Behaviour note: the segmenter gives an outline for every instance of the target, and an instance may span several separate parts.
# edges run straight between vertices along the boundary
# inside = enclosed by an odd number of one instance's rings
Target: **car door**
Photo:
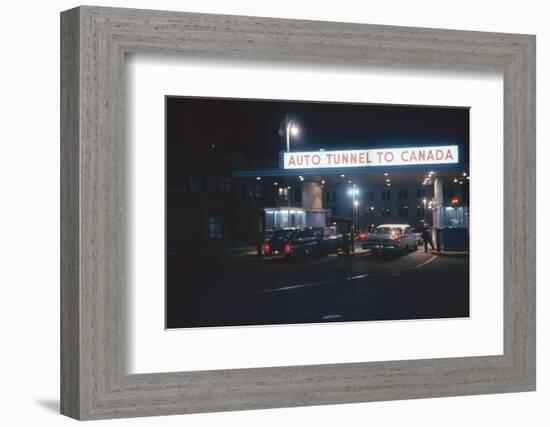
[[[415,247],[416,243],[416,240],[412,227],[406,227],[404,231],[405,240],[405,244],[408,245],[411,250]]]

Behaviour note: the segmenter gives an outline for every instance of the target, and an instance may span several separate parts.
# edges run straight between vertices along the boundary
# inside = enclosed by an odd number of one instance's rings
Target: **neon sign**
[[[423,165],[459,163],[459,150],[457,144],[447,146],[411,147],[401,148],[379,149],[347,150],[304,152],[285,152],[283,158],[284,169],[342,168],[388,166]]]

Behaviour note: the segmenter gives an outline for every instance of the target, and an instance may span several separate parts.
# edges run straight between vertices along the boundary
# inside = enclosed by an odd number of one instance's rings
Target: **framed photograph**
[[[62,167],[61,412],[81,420],[527,391],[535,390],[535,36],[94,7],[84,6],[61,13],[61,161]]]

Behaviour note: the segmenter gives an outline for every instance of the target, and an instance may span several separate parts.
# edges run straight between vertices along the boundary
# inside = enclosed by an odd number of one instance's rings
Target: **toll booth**
[[[284,207],[277,207],[275,208],[264,208],[264,217],[265,231],[270,231],[287,228],[320,227],[325,227],[327,224],[329,211],[325,209],[308,209],[292,207],[290,208]]]
[[[445,196],[444,184],[442,179],[436,178],[434,184],[434,192],[433,221],[433,238],[438,251],[453,252],[464,251],[468,251],[469,247],[469,206],[459,203],[459,197],[454,197]]]

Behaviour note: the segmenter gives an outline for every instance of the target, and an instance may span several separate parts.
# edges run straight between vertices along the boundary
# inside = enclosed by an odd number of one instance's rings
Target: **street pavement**
[[[463,317],[469,316],[469,270],[468,257],[444,257],[420,250],[400,257],[377,257],[365,252],[349,256],[328,255],[287,260],[282,257],[260,257],[247,255],[241,251],[208,256],[169,256],[167,262],[167,328],[328,322]]]

